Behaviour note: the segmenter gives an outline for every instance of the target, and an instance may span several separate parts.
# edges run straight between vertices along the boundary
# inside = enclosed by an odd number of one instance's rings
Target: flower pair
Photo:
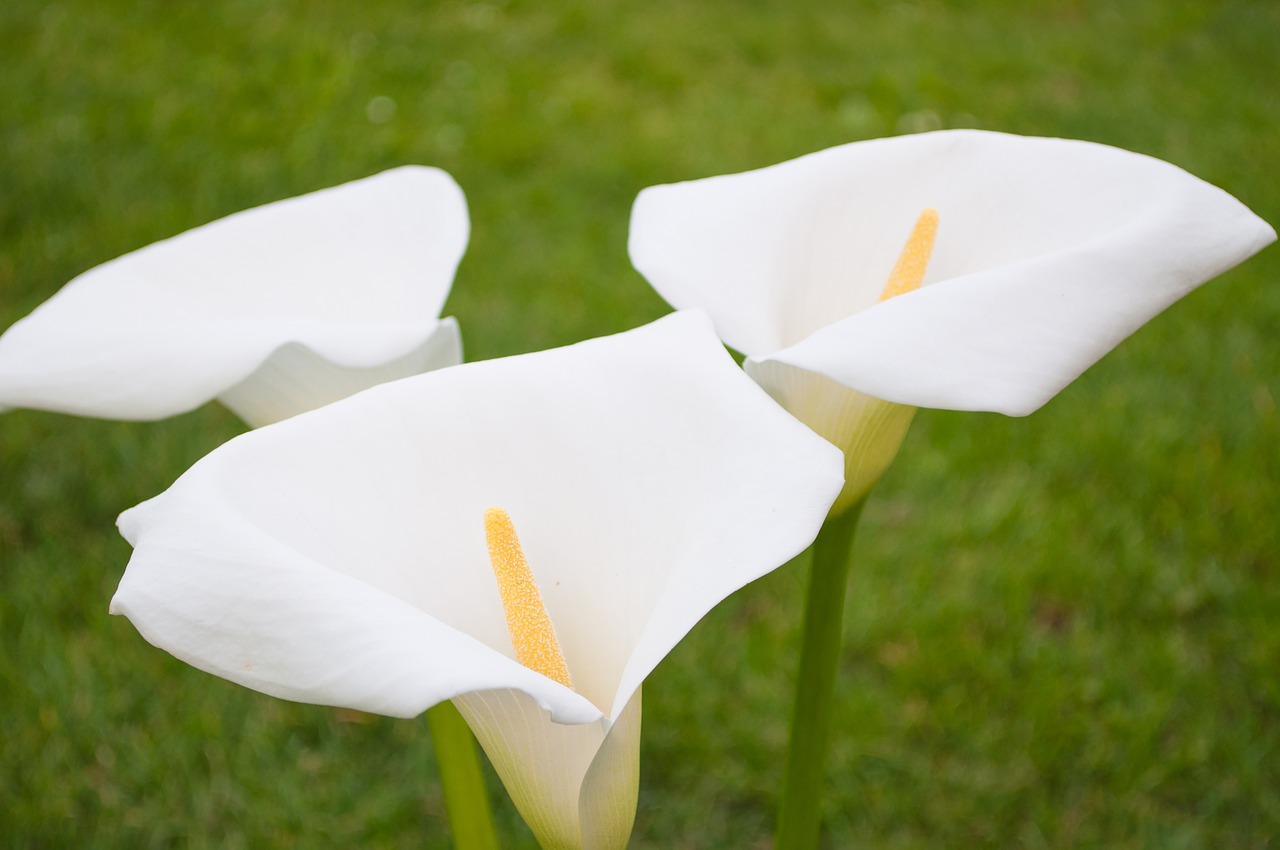
[[[634,812],[641,681],[687,630],[724,596],[805,548],[841,487],[840,456],[772,404],[730,362],[702,317],[685,312],[635,331],[555,351],[448,369],[394,383],[234,440],[199,463],[167,492],[120,517],[135,552],[113,604],[151,641],[203,669],[275,695],[408,717],[445,698],[456,700],[544,847],[624,847]],[[748,355],[744,368],[778,403],[845,452],[840,510],[862,497],[892,459],[918,405],[1029,414],[1155,313],[1276,237],[1236,200],[1164,162],[1093,144],[956,131],[849,145],[751,173],[646,190],[635,203],[630,248],[635,265],[674,306],[707,309],[721,338]],[[236,216],[92,271],[0,340],[0,404],[121,416],[127,401],[92,407],[122,373],[149,376],[129,396],[149,400],[132,419],[167,415],[216,395],[258,425],[372,384],[388,359],[402,375],[457,357],[456,328],[405,319],[438,311],[467,233],[460,192],[435,205],[390,191],[393,184],[441,173],[412,169],[329,191],[352,199],[380,181],[386,192],[335,203],[350,218],[271,236],[276,205]],[[196,344],[157,379],[144,367],[160,348],[134,353],[128,369],[85,377],[75,358],[113,347],[88,314],[61,339],[37,322],[55,326],[83,308],[72,295],[108,317],[122,313],[166,344],[191,337]],[[183,307],[184,323],[165,326],[174,292],[130,304],[158,274],[181,271],[183,240],[198,246],[209,294]],[[326,297],[302,318],[266,287],[269,278],[307,287],[312,273]],[[398,265],[407,256],[445,282],[436,299],[411,302]],[[401,252],[404,229],[454,234],[434,249]],[[291,243],[325,256],[306,271],[284,265]],[[227,326],[213,320],[262,302],[278,311]],[[337,260],[344,236],[386,263]],[[378,307],[345,301],[351,279],[376,289]],[[264,236],[245,254],[233,246],[234,222]],[[339,343],[338,326],[350,312],[372,326]],[[309,402],[303,389],[318,374],[342,375]],[[239,278],[219,283],[212,273],[225,261],[244,261]],[[255,345],[213,368],[242,332]],[[12,352],[26,364],[48,358],[51,368],[26,375]],[[201,379],[173,398],[186,372]]]
[[[201,669],[278,697],[409,718],[450,699],[465,717],[539,841],[547,848],[621,848],[629,839],[637,800],[642,681],[695,623],[727,595],[800,553],[815,536],[842,483],[840,453],[781,410],[738,369],[701,313],[688,310],[627,333],[537,354],[431,370],[461,360],[456,323],[435,320],[465,246],[468,221],[461,192],[442,171],[408,168],[232,216],[89,271],[0,338],[0,404],[129,419],[158,419],[215,397],[258,428],[211,452],[161,495],[121,515],[118,526],[135,549],[110,609],[129,618],[147,640]]]

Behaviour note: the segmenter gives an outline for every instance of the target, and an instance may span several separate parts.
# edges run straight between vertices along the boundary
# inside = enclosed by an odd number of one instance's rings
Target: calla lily
[[[378,383],[461,361],[457,322],[437,319],[466,246],[469,228],[464,195],[449,175],[439,169],[411,166],[238,213],[136,251],[83,273],[0,337],[0,409],[23,407],[116,419],[152,420],[188,411],[216,397],[252,426],[263,425],[325,404]]]
[[[1276,240],[1275,232],[1234,198],[1169,163],[1100,144],[975,131],[949,131],[848,144],[752,172],[645,189],[634,204],[630,238],[632,262],[673,306],[707,308],[724,340],[747,355],[744,367],[783,405],[847,452],[847,486],[836,511],[860,499],[896,454],[916,406],[1025,415],[1037,409],[1133,331],[1180,297]],[[907,280],[888,282],[904,264]]]
[[[135,549],[112,604],[151,642],[201,669],[277,697],[408,717],[451,698],[466,718],[544,848],[622,848],[630,833],[636,803],[641,682],[692,626],[726,595],[789,560],[811,542],[842,485],[840,453],[780,409],[733,364],[703,313],[679,313],[637,330],[546,352],[471,364],[397,381],[232,440],[201,460],[165,493],[121,515],[119,528]]]

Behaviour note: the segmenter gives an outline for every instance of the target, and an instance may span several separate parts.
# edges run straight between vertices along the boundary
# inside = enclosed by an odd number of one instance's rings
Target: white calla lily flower
[[[1166,162],[1100,144],[976,131],[946,131],[843,145],[759,170],[645,189],[634,204],[629,249],[635,266],[671,305],[708,309],[725,341],[747,355],[744,367],[783,405],[846,451],[848,485],[838,510],[863,495],[894,457],[916,407],[995,411],[1017,416],[1033,412],[1146,321],[1205,281],[1246,259],[1277,238],[1275,231],[1230,195]],[[904,264],[908,279],[890,281]]]
[[[448,174],[436,168],[406,166],[356,181],[237,213],[143,248],[85,272],[0,336],[0,409],[23,407],[114,419],[153,420],[184,412],[216,398],[255,427],[337,400],[374,384],[461,362],[461,346],[456,321],[438,318],[469,237],[468,214],[462,191]]]
[[[408,717],[451,698],[469,722],[523,815],[545,848],[624,848],[636,807],[641,682],[695,623],[728,594],[786,562],[809,546],[842,485],[840,453],[770,401],[734,364],[703,313],[686,311],[629,332],[546,352],[471,364],[400,380],[232,440],[199,462],[165,493],[121,515],[119,527],[135,550],[112,603],[152,643],[201,669],[277,697]]]

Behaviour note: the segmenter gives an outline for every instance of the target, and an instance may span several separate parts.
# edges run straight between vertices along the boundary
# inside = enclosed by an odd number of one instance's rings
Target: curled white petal
[[[406,354],[368,366],[340,366],[351,358],[325,358],[307,346],[297,342],[288,343],[278,348],[251,374],[219,395],[218,400],[251,426],[260,427],[333,402],[375,385],[461,363],[463,358],[460,333],[456,320],[450,317],[439,320],[423,341]],[[384,342],[393,336],[394,327],[372,327],[355,335],[348,326],[337,331],[345,341],[360,340],[361,336],[378,336]],[[405,333],[415,339],[423,334],[423,326],[419,324],[404,328]]]
[[[840,454],[771,402],[733,363],[702,314],[677,314],[635,331],[543,353],[459,366],[391,383],[234,439],[198,463],[164,494],[122,515],[119,527],[136,549],[113,603],[150,641],[202,669],[280,697],[407,715],[463,693],[509,688],[523,692],[560,722],[581,723],[619,716],[646,675],[690,628],[723,597],[802,551],[816,534],[842,483]],[[511,514],[572,672],[576,693],[516,664],[484,540],[483,514],[495,504]]]
[[[196,476],[177,498],[157,498],[123,515],[119,525],[136,550],[111,604],[111,612],[127,616],[147,640],[202,670],[274,696],[302,702],[346,707],[397,717],[413,717],[434,704],[466,692],[519,686],[562,723],[589,723],[601,717],[600,711],[582,698],[405,601],[316,560],[307,553],[273,538],[270,531],[250,522],[214,490],[216,483]]]
[[[0,408],[27,407],[117,419],[156,419],[186,411],[228,393],[257,424],[297,413],[379,380],[406,375],[423,366],[457,362],[449,352],[448,334],[437,318],[465,249],[469,230],[465,200],[453,178],[438,169],[412,166],[241,212],[152,245],[85,272],[0,337]],[[274,402],[263,397],[284,383],[290,390]]]
[[[816,373],[869,395],[907,405],[1027,413],[1037,408],[1147,320],[1206,280],[1232,267],[1274,240],[1275,232],[1232,197],[1167,162],[1088,142],[1021,137],[976,131],[950,131],[845,145],[753,172],[644,190],[633,211],[630,251],[637,267],[671,304],[708,308],[726,342],[761,360],[772,359]],[[941,224],[923,288],[878,304],[878,297],[912,221],[926,207],[938,209]]]

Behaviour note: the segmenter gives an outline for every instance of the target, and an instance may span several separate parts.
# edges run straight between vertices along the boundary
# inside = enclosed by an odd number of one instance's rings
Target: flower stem
[[[808,587],[797,686],[775,843],[776,850],[815,850],[819,842],[829,732],[831,724],[835,678],[842,649],[843,613],[854,532],[866,497],[841,514],[829,517],[814,542],[810,580]]]
[[[432,737],[451,830],[456,850],[498,850],[498,844],[475,739],[465,721],[451,702],[445,701],[426,711]]]

